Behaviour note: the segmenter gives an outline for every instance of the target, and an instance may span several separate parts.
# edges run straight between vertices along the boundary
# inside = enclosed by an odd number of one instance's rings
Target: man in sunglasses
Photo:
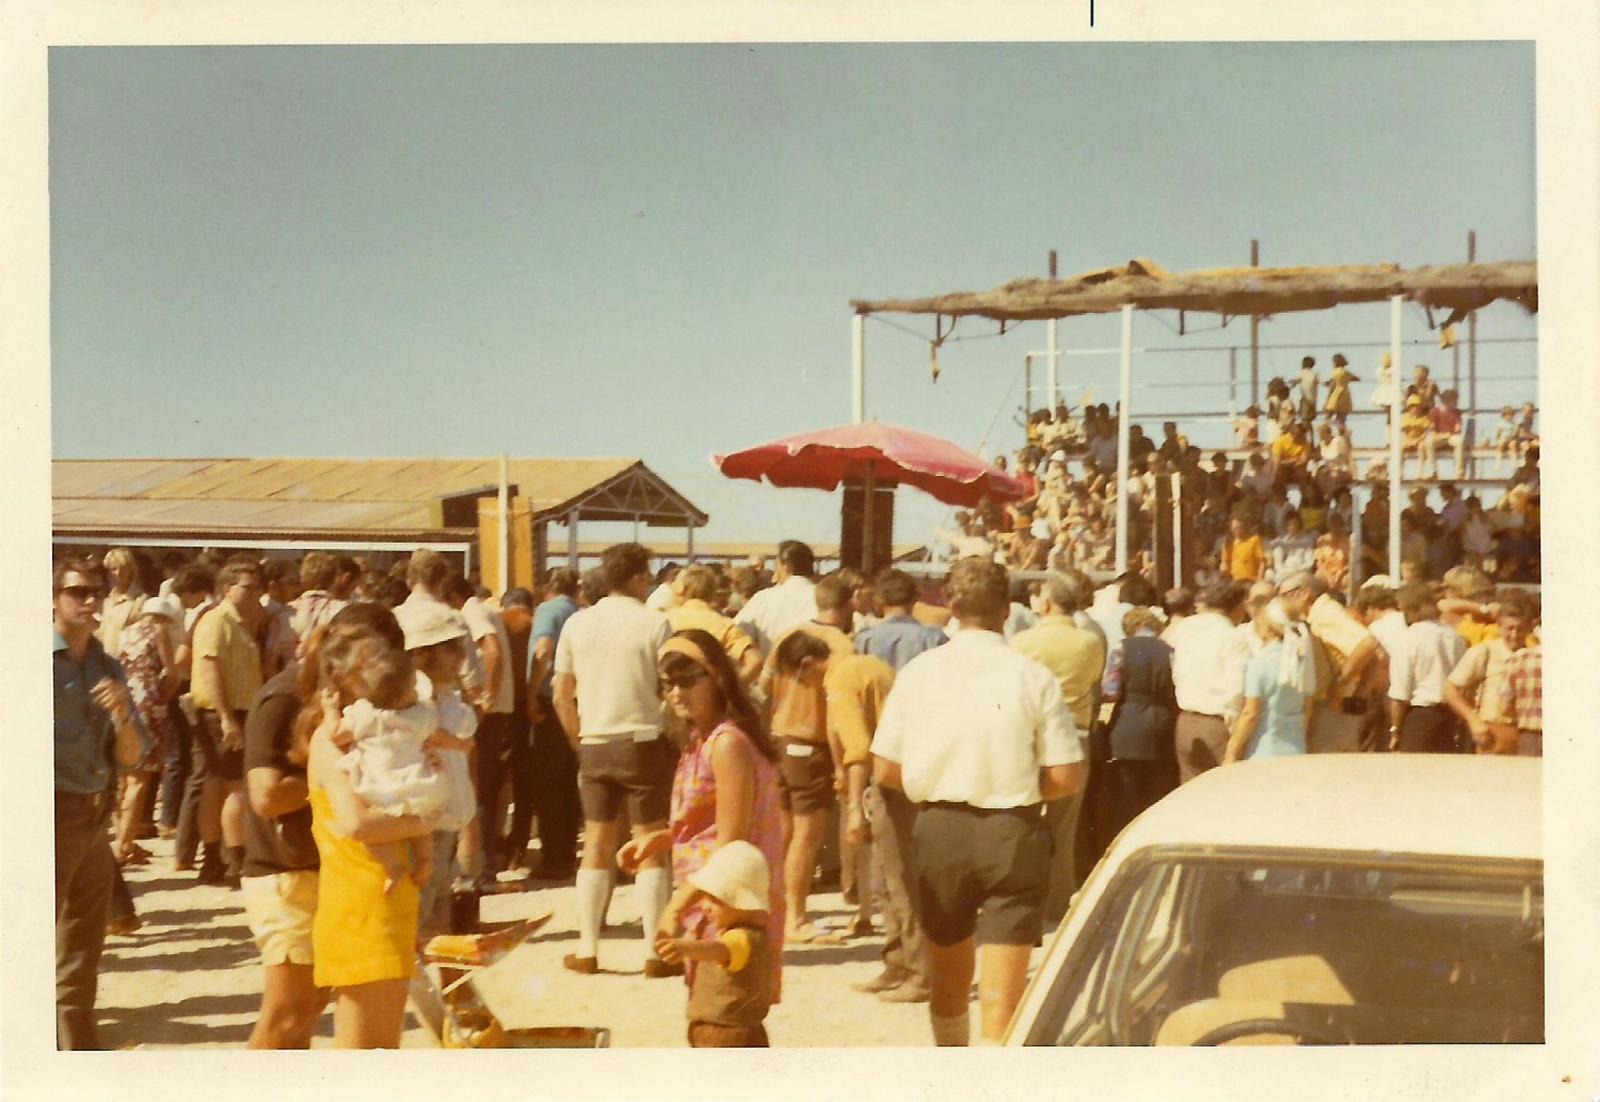
[[[93,636],[106,582],[97,568],[81,560],[69,559],[56,566],[53,578],[53,618],[57,1025],[58,1046],[62,1051],[99,1048],[94,1010],[98,970],[116,872],[107,831],[118,767],[137,765],[153,743],[134,707],[122,669]]]

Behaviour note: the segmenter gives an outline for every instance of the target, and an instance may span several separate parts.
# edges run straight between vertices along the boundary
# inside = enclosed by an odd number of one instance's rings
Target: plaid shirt
[[[1519,730],[1542,733],[1542,646],[1532,646],[1516,652],[1506,664],[1502,697],[1508,711]]]

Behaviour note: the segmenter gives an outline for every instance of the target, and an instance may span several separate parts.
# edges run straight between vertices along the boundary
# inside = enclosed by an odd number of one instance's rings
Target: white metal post
[[[852,331],[853,343],[852,402],[852,424],[862,424],[865,419],[865,345],[864,328],[865,316],[859,313],[853,316]]]
[[[1053,413],[1058,402],[1058,321],[1054,317],[1047,320],[1047,406]]]
[[[1173,586],[1177,587],[1183,585],[1183,575],[1182,480],[1180,474],[1171,474],[1173,571]]]
[[[1350,563],[1347,578],[1347,599],[1353,605],[1357,593],[1363,557],[1362,552],[1362,503],[1353,485],[1350,492],[1351,507],[1350,534]]]
[[[1132,334],[1133,304],[1124,304],[1122,308],[1122,336],[1118,444],[1116,556],[1115,567],[1119,575],[1127,570],[1130,550],[1128,481],[1130,476],[1131,379],[1132,369]]]
[[[1403,458],[1401,424],[1403,411],[1401,345],[1404,296],[1396,295],[1391,297],[1391,316],[1390,351],[1394,384],[1390,409],[1389,472],[1389,570],[1391,578],[1398,584],[1400,577],[1401,539],[1401,499],[1403,492]]]
[[[509,586],[511,541],[510,533],[509,484],[509,460],[506,454],[502,452],[499,462],[499,483],[497,499],[499,534],[499,559],[497,573],[497,587],[496,592],[503,595]]]

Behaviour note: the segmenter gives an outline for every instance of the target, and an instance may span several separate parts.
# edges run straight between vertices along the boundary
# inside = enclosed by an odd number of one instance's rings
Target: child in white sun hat
[[[668,963],[687,962],[689,1042],[692,1047],[769,1047],[764,1023],[771,1001],[771,961],[766,932],[770,871],[763,853],[749,842],[737,839],[722,846],[678,889],[662,918],[655,944],[657,955]],[[680,914],[703,898],[714,914],[717,937],[705,939],[677,938]]]

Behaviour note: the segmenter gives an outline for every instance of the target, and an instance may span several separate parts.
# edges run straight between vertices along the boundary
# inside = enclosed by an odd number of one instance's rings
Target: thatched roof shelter
[[[1262,316],[1290,312],[1325,309],[1344,304],[1382,302],[1398,295],[1430,308],[1449,309],[1457,318],[1497,300],[1516,302],[1530,313],[1537,311],[1537,263],[1529,260],[1433,266],[1405,270],[1394,264],[1321,267],[1213,269],[1174,273],[1147,259],[1135,259],[1126,264],[1059,279],[1019,279],[987,292],[957,292],[917,299],[852,300],[856,314],[894,313],[984,317],[1001,323],[1114,312],[1129,304],[1141,309],[1167,309],[1215,313],[1230,316]]]

